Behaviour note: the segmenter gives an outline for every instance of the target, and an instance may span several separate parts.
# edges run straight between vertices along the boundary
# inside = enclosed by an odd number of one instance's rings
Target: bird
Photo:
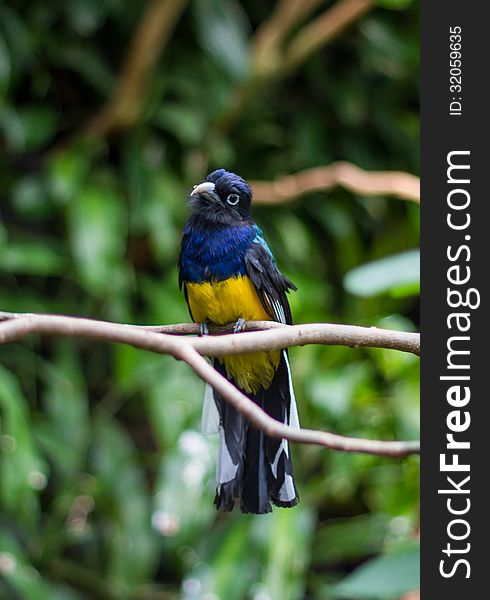
[[[292,325],[292,317],[287,295],[291,290],[296,291],[296,286],[281,273],[261,230],[251,217],[252,190],[250,185],[240,176],[221,168],[212,172],[201,182],[194,186],[189,198],[190,214],[184,227],[179,262],[179,287],[184,293],[192,321],[199,323],[201,336],[209,333],[208,325],[234,323],[234,332],[240,332],[247,320],[269,320]],[[290,446],[288,440],[270,437],[253,426],[248,420],[207,384],[203,403],[202,430],[204,434],[220,434],[215,504],[218,511],[230,512],[239,502],[242,513],[263,514],[272,512],[272,506],[294,507],[300,499],[294,480]],[[293,427],[300,427],[287,349],[229,355],[213,359],[214,368],[274,419]]]

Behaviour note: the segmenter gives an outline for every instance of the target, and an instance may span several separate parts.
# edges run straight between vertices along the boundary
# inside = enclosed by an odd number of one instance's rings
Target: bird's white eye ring
[[[227,202],[231,205],[235,205],[239,203],[240,198],[238,194],[232,193],[227,196]]]

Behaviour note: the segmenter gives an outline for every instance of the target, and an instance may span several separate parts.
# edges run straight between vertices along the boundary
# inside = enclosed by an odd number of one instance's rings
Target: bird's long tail
[[[290,447],[287,440],[270,437],[249,424],[248,420],[209,388],[206,393],[203,411],[203,433],[220,432],[220,445],[217,469],[217,490],[215,503],[218,510],[231,511],[235,504],[235,500],[240,499],[241,512],[259,514],[271,512],[271,503],[283,507],[292,507],[298,503],[298,495],[294,482]],[[296,405],[288,361],[287,351],[283,351],[273,380],[269,388],[249,397],[275,419],[286,424],[299,427]],[[214,367],[226,377],[225,368],[216,358]]]

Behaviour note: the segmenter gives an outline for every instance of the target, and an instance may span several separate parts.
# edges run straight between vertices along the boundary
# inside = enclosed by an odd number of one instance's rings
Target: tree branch
[[[340,0],[310,23],[304,26],[292,40],[286,49],[284,62],[281,70],[286,73],[296,68],[317,50],[329,42],[332,38],[340,33],[348,26],[359,19],[367,12],[374,7],[374,2],[370,0]]]
[[[339,186],[363,196],[387,195],[419,203],[420,199],[420,179],[416,176],[402,171],[366,171],[348,162],[339,161],[327,166],[318,167],[304,170],[295,174],[280,177],[273,181],[254,181],[250,182],[254,191],[254,203],[285,203],[290,202],[301,196],[316,192],[327,191]]]
[[[290,42],[288,37],[296,26],[301,24],[313,11],[320,4],[321,0],[279,0],[269,18],[258,28],[251,40],[251,69],[249,79],[234,90],[230,102],[214,122],[214,128],[221,133],[228,132],[253,97],[264,85],[281,79],[296,69],[313,53],[331,41],[349,25],[363,16],[366,12],[374,7],[373,0],[340,0],[330,7],[317,17],[302,27]]]
[[[402,457],[412,454],[419,453],[419,442],[384,441],[363,439],[337,435],[329,432],[306,429],[298,429],[282,423],[272,418],[219,373],[192,347],[188,346],[181,351],[180,358],[189,364],[198,375],[209,384],[224,398],[229,402],[255,426],[271,437],[286,438],[288,441],[317,445],[340,451],[351,452],[357,452],[394,457]]]
[[[125,344],[154,352],[171,355],[187,363],[201,378],[212,386],[221,396],[249,419],[252,424],[272,437],[285,438],[291,441],[318,445],[337,450],[349,452],[360,452],[384,456],[401,457],[419,452],[419,442],[411,442],[368,440],[346,437],[323,431],[293,428],[273,419],[210,365],[202,355],[219,356],[259,350],[269,350],[313,343],[381,347],[419,354],[419,334],[371,328],[329,324],[310,324],[291,326],[267,323],[268,331],[251,331],[240,334],[188,338],[178,337],[196,332],[196,324],[183,324],[157,327],[153,326],[147,327],[56,315],[24,314],[0,312],[0,344],[12,343],[32,334],[85,338]],[[248,323],[248,327],[265,327],[264,323]]]
[[[141,20],[133,36],[128,53],[122,67],[114,93],[107,103],[93,118],[88,124],[85,130],[85,134],[91,136],[103,136],[111,133],[116,130],[128,128],[136,122],[140,114],[150,78],[163,48],[172,34],[188,0],[151,0],[148,4]]]
[[[295,0],[278,0],[269,18],[260,25],[253,36],[251,45],[252,53],[252,64],[253,76],[267,76],[270,72],[279,71],[282,58],[282,45],[292,29],[300,25],[323,0],[303,0],[299,2]]]
[[[184,324],[157,326],[141,326],[100,321],[70,316],[0,312],[0,344],[10,343],[31,334],[84,337],[128,344],[158,353],[173,353],[176,345],[189,345],[203,355],[214,357],[262,350],[266,351],[310,344],[341,345],[352,347],[373,347],[397,350],[420,355],[420,334],[378,328],[326,323],[313,323],[290,326],[272,322],[247,322],[246,327],[247,331],[239,336],[235,334],[181,339],[177,341],[176,336],[198,334],[199,324]],[[233,330],[233,324],[223,326],[210,326],[210,333],[222,334]]]

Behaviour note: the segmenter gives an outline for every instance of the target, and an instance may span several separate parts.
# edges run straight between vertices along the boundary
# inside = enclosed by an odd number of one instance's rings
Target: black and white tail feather
[[[220,445],[217,469],[217,491],[215,501],[218,510],[231,511],[239,498],[242,512],[259,514],[271,512],[271,503],[283,507],[293,507],[299,500],[294,480],[290,446],[288,440],[270,437],[249,424],[248,420],[208,387],[205,397],[203,413],[203,433],[219,432]],[[257,236],[245,257],[246,272],[252,281],[263,306],[273,320],[286,324],[293,323],[287,296],[288,290],[297,288],[279,270],[267,244],[257,227]],[[269,387],[253,395],[247,394],[258,406],[275,419],[290,426],[300,428],[287,351],[282,349],[277,370]],[[214,366],[223,376],[227,377],[225,369],[218,359],[214,359]]]
[[[219,433],[220,441],[217,468],[217,489],[215,503],[218,510],[231,511],[235,505],[235,501],[240,499],[241,512],[259,514],[271,512],[271,504],[282,507],[291,507],[297,504],[299,499],[294,482],[290,447],[287,440],[270,437],[249,424],[248,420],[207,385],[204,401],[202,423],[202,431],[206,434]],[[283,349],[277,371],[269,388],[249,397],[276,420],[295,427],[300,427],[289,366],[287,351]],[[214,366],[226,378],[226,372],[219,360],[215,359]]]

